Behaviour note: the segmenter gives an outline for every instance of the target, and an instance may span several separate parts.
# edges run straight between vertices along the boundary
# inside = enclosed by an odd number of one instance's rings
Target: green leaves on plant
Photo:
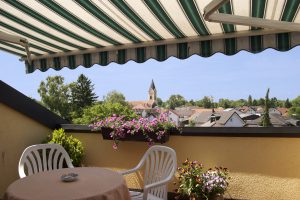
[[[68,136],[66,135],[64,130],[62,129],[58,129],[60,130],[54,130],[52,134],[48,136],[47,141],[47,143],[54,143],[62,145],[69,155],[72,160],[73,165],[76,167],[77,167],[81,166],[84,154],[84,150],[81,141],[71,135],[72,136]]]

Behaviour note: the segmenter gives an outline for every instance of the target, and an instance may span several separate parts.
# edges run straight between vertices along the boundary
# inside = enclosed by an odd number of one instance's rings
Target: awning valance
[[[260,52],[267,48],[272,48],[282,51],[286,51],[300,44],[300,17],[299,10],[300,0],[230,0],[122,0],[57,0],[53,1],[45,0],[34,0],[30,1],[24,0],[2,0],[0,4],[0,39],[0,49],[21,56],[26,63],[27,73],[30,73],[37,69],[44,71],[50,68],[58,70],[64,67],[75,68],[80,65],[90,67],[95,64],[106,65],[112,62],[123,64],[130,60],[141,63],[151,58],[162,61],[172,56],[183,59],[195,54],[205,57],[211,56],[218,51],[227,55],[233,55],[241,50],[245,50],[254,53]],[[8,35],[17,36],[23,40],[15,43],[15,38],[6,39]]]

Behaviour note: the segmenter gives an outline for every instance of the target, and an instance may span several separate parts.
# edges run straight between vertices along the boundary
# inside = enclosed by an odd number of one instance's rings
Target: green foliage
[[[278,101],[276,97],[272,97],[269,102],[270,103],[269,107],[270,105],[270,108],[274,108],[279,107],[281,106],[281,102],[279,100]]]
[[[252,103],[253,106],[258,106],[258,102],[255,98]]]
[[[94,86],[91,81],[87,77],[82,74],[78,77],[77,81],[70,84],[71,94],[71,104],[73,112],[75,112],[75,115],[79,116],[82,114],[82,110],[87,107],[92,105],[95,101],[96,103],[97,98],[96,94],[93,92],[94,88]]]
[[[96,121],[104,119],[113,115],[114,114],[115,114],[119,116],[125,115],[127,119],[130,119],[137,118],[137,114],[131,109],[127,106],[125,104],[125,106],[119,103],[111,103],[107,102],[102,104],[98,103],[96,104],[83,110],[83,115],[79,118],[74,119],[73,122],[77,124],[90,124]]]
[[[115,90],[114,90],[110,92],[104,97],[104,102],[107,103],[112,103],[110,104],[118,103],[124,106],[128,105],[128,103],[126,101],[125,96],[121,93]]]
[[[190,101],[186,101],[186,102],[184,106],[196,106],[196,102],[192,99]]]
[[[264,106],[265,102],[266,101],[262,98],[261,97],[258,101],[258,105],[260,106]]]
[[[253,104],[252,96],[250,94],[248,97],[248,103],[247,101],[248,106],[252,106]]]
[[[218,107],[218,105],[217,104],[213,102],[213,98],[212,97],[204,96],[203,99],[195,101],[195,105],[199,107],[209,108]]]
[[[223,98],[219,99],[218,107],[221,107],[226,109],[227,108],[233,107],[232,106],[232,102],[228,99],[221,99]]]
[[[234,105],[231,107],[239,107],[246,106],[247,105],[247,101],[244,99],[240,99],[236,101],[234,101],[232,105]]]
[[[46,107],[51,111],[56,113],[62,117],[66,119],[70,120],[70,114],[71,110],[70,103],[70,90],[69,86],[64,84],[64,79],[62,76],[58,76],[50,77],[50,76],[46,78],[46,82],[42,81],[38,90],[39,95],[40,93],[42,104]]]
[[[166,100],[167,107],[171,109],[175,109],[175,107],[179,107],[185,105],[186,101],[183,96],[182,96],[178,94],[174,95],[171,95],[167,101]]]
[[[191,120],[189,120],[189,125],[187,126],[191,127],[195,127],[196,123],[195,125],[195,121]]]
[[[178,169],[176,176],[179,183],[178,188],[175,192],[185,199],[184,197],[188,197],[190,199],[200,199],[207,200],[214,196],[218,194],[223,195],[227,189],[228,185],[228,180],[230,179],[228,169],[220,167],[219,168],[215,167],[215,169],[210,169],[205,171],[202,164],[198,163],[198,161],[189,161],[187,158]]]
[[[58,130],[54,130],[52,134],[48,136],[47,141],[47,143],[54,143],[62,145],[69,155],[72,160],[73,165],[76,167],[77,167],[81,166],[84,154],[84,150],[81,141],[76,138],[75,138],[72,136],[67,136],[62,128]]]
[[[261,126],[266,127],[272,126],[270,119],[269,112],[270,105],[269,94],[269,87],[266,94],[265,101],[264,112],[262,117]]]
[[[203,104],[204,109],[205,108],[212,108],[213,107],[213,103],[212,98],[211,98],[207,96],[203,96],[205,97],[201,100]]]
[[[156,99],[157,103],[157,106],[160,107],[164,107],[164,103],[161,98],[157,97],[157,101]]]
[[[292,107],[290,107],[289,111],[289,115],[290,115],[298,119],[300,119],[300,96],[299,96],[293,100],[292,101]]]
[[[288,100],[290,99],[288,97],[284,103],[284,107],[287,108],[291,108],[292,107],[292,103]]]

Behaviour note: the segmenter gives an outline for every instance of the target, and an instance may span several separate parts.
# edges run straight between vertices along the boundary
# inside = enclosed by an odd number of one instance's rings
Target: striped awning
[[[90,67],[96,64],[104,66],[112,62],[123,64],[130,60],[141,63],[151,58],[162,61],[172,56],[183,59],[195,54],[208,58],[218,51],[227,55],[233,55],[242,50],[254,53],[260,52],[267,48],[273,48],[280,51],[286,51],[300,44],[300,15],[299,11],[300,0],[180,0],[52,0],[0,0],[0,49],[20,56],[26,62],[26,72],[31,73],[37,69],[44,71],[50,68],[57,70],[67,67],[73,69],[79,66]],[[22,42],[16,42],[8,36],[22,38]]]

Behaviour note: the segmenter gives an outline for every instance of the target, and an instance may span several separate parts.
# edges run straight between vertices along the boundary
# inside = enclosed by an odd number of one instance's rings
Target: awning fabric
[[[300,36],[299,32],[270,31],[265,29],[239,25],[210,22],[203,19],[204,8],[211,0],[84,0],[57,0],[53,1],[45,0],[0,0],[0,31],[25,38],[29,41],[32,63],[26,62],[26,73],[31,73],[37,69],[44,71],[50,68],[57,70],[67,67],[73,69],[79,66],[90,67],[95,64],[105,66],[112,62],[123,64],[130,60],[141,63],[151,58],[162,61],[172,56],[183,59],[195,54],[205,57],[208,57],[218,52],[228,55],[233,55],[242,50],[254,53],[260,52],[268,48],[273,48],[280,51],[286,51],[300,44]],[[217,12],[228,14],[289,22],[300,23],[300,0],[231,0],[219,8]],[[17,55],[26,60],[26,51],[22,46],[4,41],[0,41],[0,49]]]

